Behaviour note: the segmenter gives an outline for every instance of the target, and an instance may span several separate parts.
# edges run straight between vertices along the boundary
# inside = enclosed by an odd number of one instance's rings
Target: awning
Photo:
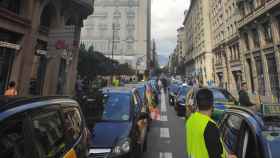
[[[16,50],[20,50],[20,45],[7,42],[1,41],[0,42],[0,47],[2,47]]]

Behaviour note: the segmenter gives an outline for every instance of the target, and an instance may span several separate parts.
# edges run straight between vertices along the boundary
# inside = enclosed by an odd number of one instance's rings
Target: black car
[[[106,158],[108,157],[125,158],[136,157],[146,150],[147,140],[147,130],[148,114],[145,108],[141,103],[141,99],[138,94],[136,89],[126,88],[105,88],[103,92],[102,102],[100,102],[100,111],[97,111],[97,115],[87,116],[87,122],[96,122],[91,126],[92,140],[92,145],[90,149],[90,157]]]
[[[221,132],[221,136],[224,141],[226,148],[228,152],[236,154],[240,158],[280,158],[280,152],[279,148],[280,144],[280,105],[263,105],[260,111],[256,113],[248,109],[240,107],[230,107],[224,114],[219,124]]]
[[[191,87],[186,85],[183,85],[179,87],[178,92],[175,98],[175,107],[174,107],[176,111],[178,116],[185,116],[186,112],[186,97],[187,93],[191,90]]]
[[[0,96],[0,155],[4,158],[72,158],[85,158],[88,156],[89,134],[82,114],[78,103],[75,101],[67,97],[46,97],[30,98],[24,97],[10,98]]]

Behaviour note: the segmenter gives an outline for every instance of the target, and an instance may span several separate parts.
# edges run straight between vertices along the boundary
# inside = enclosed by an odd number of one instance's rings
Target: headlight
[[[117,156],[125,154],[129,152],[130,152],[131,146],[131,142],[129,138],[125,138],[127,139],[124,139],[118,142],[116,146],[114,148],[112,152],[113,157],[114,156]]]

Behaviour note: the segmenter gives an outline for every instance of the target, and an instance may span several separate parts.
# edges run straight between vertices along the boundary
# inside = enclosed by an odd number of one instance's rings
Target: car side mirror
[[[149,113],[145,112],[141,112],[139,116],[140,121],[141,120],[144,119],[148,119],[149,117]]]

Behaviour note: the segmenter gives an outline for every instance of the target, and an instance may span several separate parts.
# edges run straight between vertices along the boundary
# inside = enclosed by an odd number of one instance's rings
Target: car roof
[[[0,120],[4,118],[8,117],[15,114],[16,113],[25,111],[32,108],[36,108],[48,105],[54,103],[65,101],[69,102],[78,103],[74,100],[70,98],[72,97],[66,96],[47,96],[41,97],[43,96],[37,97],[33,97],[29,96],[23,97],[14,97],[0,96]],[[31,106],[26,106],[26,105],[30,105]],[[44,102],[44,104],[41,103]],[[31,105],[32,103],[32,107]]]
[[[132,93],[132,92],[134,88],[135,87],[106,87],[101,90],[105,93],[125,93],[129,94]]]

